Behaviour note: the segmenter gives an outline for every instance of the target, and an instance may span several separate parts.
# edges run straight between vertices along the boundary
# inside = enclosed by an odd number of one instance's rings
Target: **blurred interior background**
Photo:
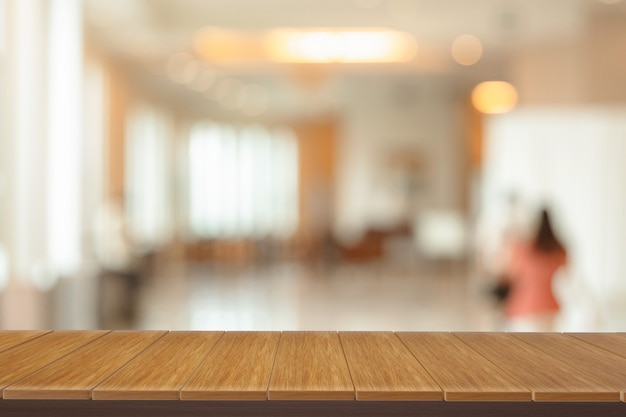
[[[490,298],[489,288],[498,272],[498,251],[507,225],[530,229],[536,210],[547,203],[552,211],[556,230],[568,249],[569,266],[554,289],[561,303],[558,330],[615,331],[626,327],[626,0],[0,0],[0,329],[58,328],[179,329],[500,330],[502,308]]]

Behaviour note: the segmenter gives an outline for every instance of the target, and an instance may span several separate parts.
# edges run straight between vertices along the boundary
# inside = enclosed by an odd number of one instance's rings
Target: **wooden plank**
[[[281,332],[227,332],[194,373],[183,387],[180,394],[182,400],[267,400],[267,389],[279,342]]]
[[[91,399],[91,389],[121,367],[167,332],[129,332],[117,331],[108,334],[48,365],[5,389],[3,394],[5,399]]]
[[[356,392],[356,400],[441,400],[443,396],[442,390],[423,367],[407,349],[399,339],[391,332],[340,332],[339,335],[350,371]]]
[[[614,354],[575,338],[560,334],[532,333],[522,333],[513,335],[526,343],[550,355],[556,359],[563,361],[586,373],[595,379],[606,382],[620,392],[622,401],[624,401],[624,393],[626,389],[626,358]]]
[[[0,331],[0,352],[21,344],[50,332],[48,331],[21,331]]]
[[[549,355],[522,342],[511,334],[493,333],[454,333],[457,337],[469,346],[530,388],[533,394],[533,400],[538,401],[620,401],[620,394],[618,390],[601,381],[595,379],[573,367],[555,359]]]
[[[354,387],[351,380],[349,371],[338,336],[336,332],[286,332],[282,334],[268,390],[268,399],[273,400],[351,400],[355,398]]]
[[[620,356],[622,357],[626,357],[626,334],[622,333],[570,333],[569,336],[574,337],[585,342],[589,343]]]
[[[224,332],[171,332],[161,338],[91,391],[93,400],[165,399],[174,400],[179,399],[179,390],[217,342]]]
[[[18,381],[26,376],[77,349],[105,335],[109,331],[58,331],[49,333],[37,338],[0,353],[0,389],[4,390],[6,386]]]
[[[397,336],[405,343],[408,348],[423,365],[434,379],[442,387],[446,401],[532,401],[532,395],[529,389],[522,383],[467,346],[451,333],[398,333]]]

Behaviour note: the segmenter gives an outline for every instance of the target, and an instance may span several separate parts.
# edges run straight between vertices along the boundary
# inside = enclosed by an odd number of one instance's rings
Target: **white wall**
[[[485,161],[483,175],[483,213],[486,217],[498,218],[497,208],[506,193],[514,191],[527,203],[534,207],[547,202],[555,214],[556,225],[570,251],[571,273],[565,302],[571,310],[566,309],[576,320],[565,318],[563,326],[567,329],[583,329],[597,318],[601,330],[626,330],[626,256],[626,194],[623,181],[626,176],[626,109],[571,108],[567,109],[528,109],[490,118],[486,125]],[[575,306],[588,309],[585,317]]]
[[[406,217],[406,200],[388,170],[389,157],[402,152],[418,152],[424,156],[424,172],[425,188],[417,202],[417,207],[444,208],[460,208],[462,196],[464,152],[457,95],[443,82],[417,82],[409,77],[397,79],[381,77],[364,77],[344,81],[343,108],[341,112],[337,157],[336,230],[344,238],[357,237],[368,227],[392,225]]]

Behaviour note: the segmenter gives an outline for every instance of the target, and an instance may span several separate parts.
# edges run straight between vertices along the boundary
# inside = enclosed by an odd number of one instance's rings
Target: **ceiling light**
[[[479,39],[472,35],[467,34],[456,37],[452,44],[451,51],[453,59],[458,63],[465,66],[473,65],[480,60],[483,50],[482,45]]]
[[[375,63],[406,62],[411,60],[415,55],[417,48],[417,43],[411,35],[401,32],[386,30],[330,30],[322,29],[307,31],[282,29],[273,31],[266,37],[266,44],[268,55],[271,60],[278,62],[329,63]]]
[[[517,103],[518,97],[515,87],[509,83],[501,81],[489,81],[478,84],[472,91],[471,99],[474,106],[478,111],[488,114],[496,114],[505,113],[513,109]]]
[[[233,30],[229,30],[217,27],[206,27],[197,31],[194,35],[192,40],[195,53],[206,60],[213,62],[251,62],[264,60],[263,50],[263,33]]]

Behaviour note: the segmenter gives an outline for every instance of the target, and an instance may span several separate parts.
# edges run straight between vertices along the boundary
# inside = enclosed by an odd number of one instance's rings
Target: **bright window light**
[[[247,126],[238,131],[232,127],[210,124],[198,124],[191,130],[189,148],[189,218],[192,235],[204,238],[260,238],[268,236],[287,238],[295,231],[298,211],[297,186],[298,182],[297,145],[295,136],[287,130],[271,132],[260,126]]]
[[[81,209],[81,179],[80,159],[82,119],[81,102],[81,84],[77,80],[82,80],[82,29],[81,2],[77,0],[52,0],[48,3],[50,12],[48,47],[49,60],[48,97],[48,159],[47,163],[48,193],[48,254],[52,271],[54,276],[71,274],[79,268],[81,260],[81,233],[80,229]]]
[[[299,169],[298,158],[298,146],[297,139],[291,130],[285,129],[279,129],[274,132],[276,154],[277,159],[282,162],[273,165],[274,171],[273,176],[275,180],[277,192],[275,196],[276,202],[276,218],[280,220],[276,223],[275,233],[281,237],[289,237],[295,233],[298,223],[298,174]]]
[[[164,116],[156,110],[146,107],[141,107],[130,113],[126,136],[126,183],[127,191],[126,212],[129,230],[134,240],[145,250],[150,250],[168,241],[172,225],[169,207],[170,198],[169,187],[170,177],[168,167],[168,138],[169,126]]]

